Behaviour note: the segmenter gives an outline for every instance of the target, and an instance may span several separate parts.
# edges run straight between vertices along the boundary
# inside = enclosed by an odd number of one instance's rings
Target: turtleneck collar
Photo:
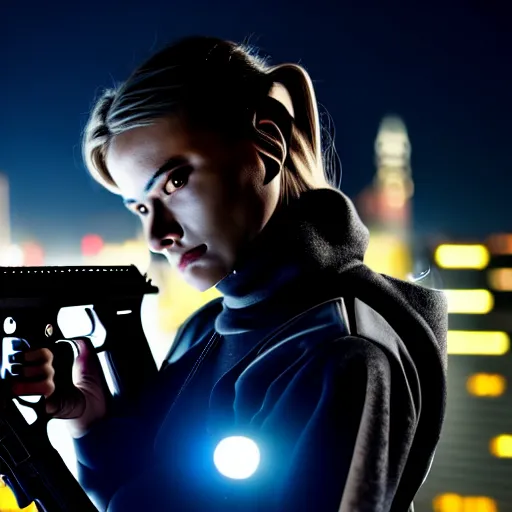
[[[328,189],[316,189],[304,193],[297,199],[277,210],[260,234],[250,245],[235,266],[235,270],[217,284],[217,289],[224,295],[223,310],[216,320],[215,328],[220,335],[237,334],[257,329],[275,327],[300,312],[329,297],[329,286],[333,281],[332,276],[362,262],[368,244],[369,234],[359,217],[351,201],[339,191]]]

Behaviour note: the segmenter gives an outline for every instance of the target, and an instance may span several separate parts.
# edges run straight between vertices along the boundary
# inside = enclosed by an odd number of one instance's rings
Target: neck
[[[302,196],[276,211],[266,226],[240,258],[235,266],[235,270],[218,284],[217,288],[224,296],[223,310],[216,322],[216,329],[221,334],[235,334],[262,327],[276,327],[282,322],[321,301],[327,299],[327,294],[332,293],[332,276],[362,261],[368,242],[368,231],[361,222],[350,200],[340,192],[326,189],[307,191]]]

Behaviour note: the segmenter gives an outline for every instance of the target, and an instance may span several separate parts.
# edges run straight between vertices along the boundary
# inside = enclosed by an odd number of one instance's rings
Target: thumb
[[[78,352],[73,367],[73,378],[76,384],[81,380],[84,375],[93,375],[98,378],[101,373],[102,375],[102,370],[100,362],[90,338],[75,338],[72,340],[75,344]]]
[[[47,402],[47,412],[53,413],[54,417],[62,419],[72,419],[87,422],[92,418],[104,415],[106,408],[106,394],[107,388],[101,364],[90,338],[74,338],[70,340],[76,349],[76,355],[72,368],[70,385],[56,387],[56,391]]]
[[[80,389],[85,394],[94,400],[105,400],[105,393],[108,389],[101,364],[92,342],[89,338],[76,338],[72,340],[77,344],[78,352],[73,368],[73,381],[76,387]]]

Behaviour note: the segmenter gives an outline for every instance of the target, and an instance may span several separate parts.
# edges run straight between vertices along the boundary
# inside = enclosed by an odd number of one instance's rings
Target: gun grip
[[[53,354],[53,360],[52,365],[55,371],[54,379],[55,388],[62,390],[73,386],[72,371],[74,362],[78,354],[78,346],[74,340],[59,340],[49,347]],[[45,399],[41,396],[33,399],[28,399],[17,396],[16,399],[21,405],[32,408],[37,413],[37,417],[41,418],[46,415]]]
[[[76,342],[72,340],[60,340],[51,347],[54,358],[53,359],[53,367],[55,371],[54,380],[56,390],[57,389],[66,389],[74,385],[72,375],[73,365],[75,360],[78,355],[78,346]]]

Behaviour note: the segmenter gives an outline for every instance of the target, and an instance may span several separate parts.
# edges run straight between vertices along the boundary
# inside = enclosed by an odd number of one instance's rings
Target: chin
[[[224,278],[227,273],[220,274],[216,272],[212,272],[211,269],[203,268],[193,265],[184,271],[182,275],[185,281],[191,286],[200,292],[205,292],[214,287]]]
[[[205,292],[214,287],[216,283],[208,282],[201,280],[193,280],[191,281],[187,280],[191,286],[198,290],[200,292]]]

